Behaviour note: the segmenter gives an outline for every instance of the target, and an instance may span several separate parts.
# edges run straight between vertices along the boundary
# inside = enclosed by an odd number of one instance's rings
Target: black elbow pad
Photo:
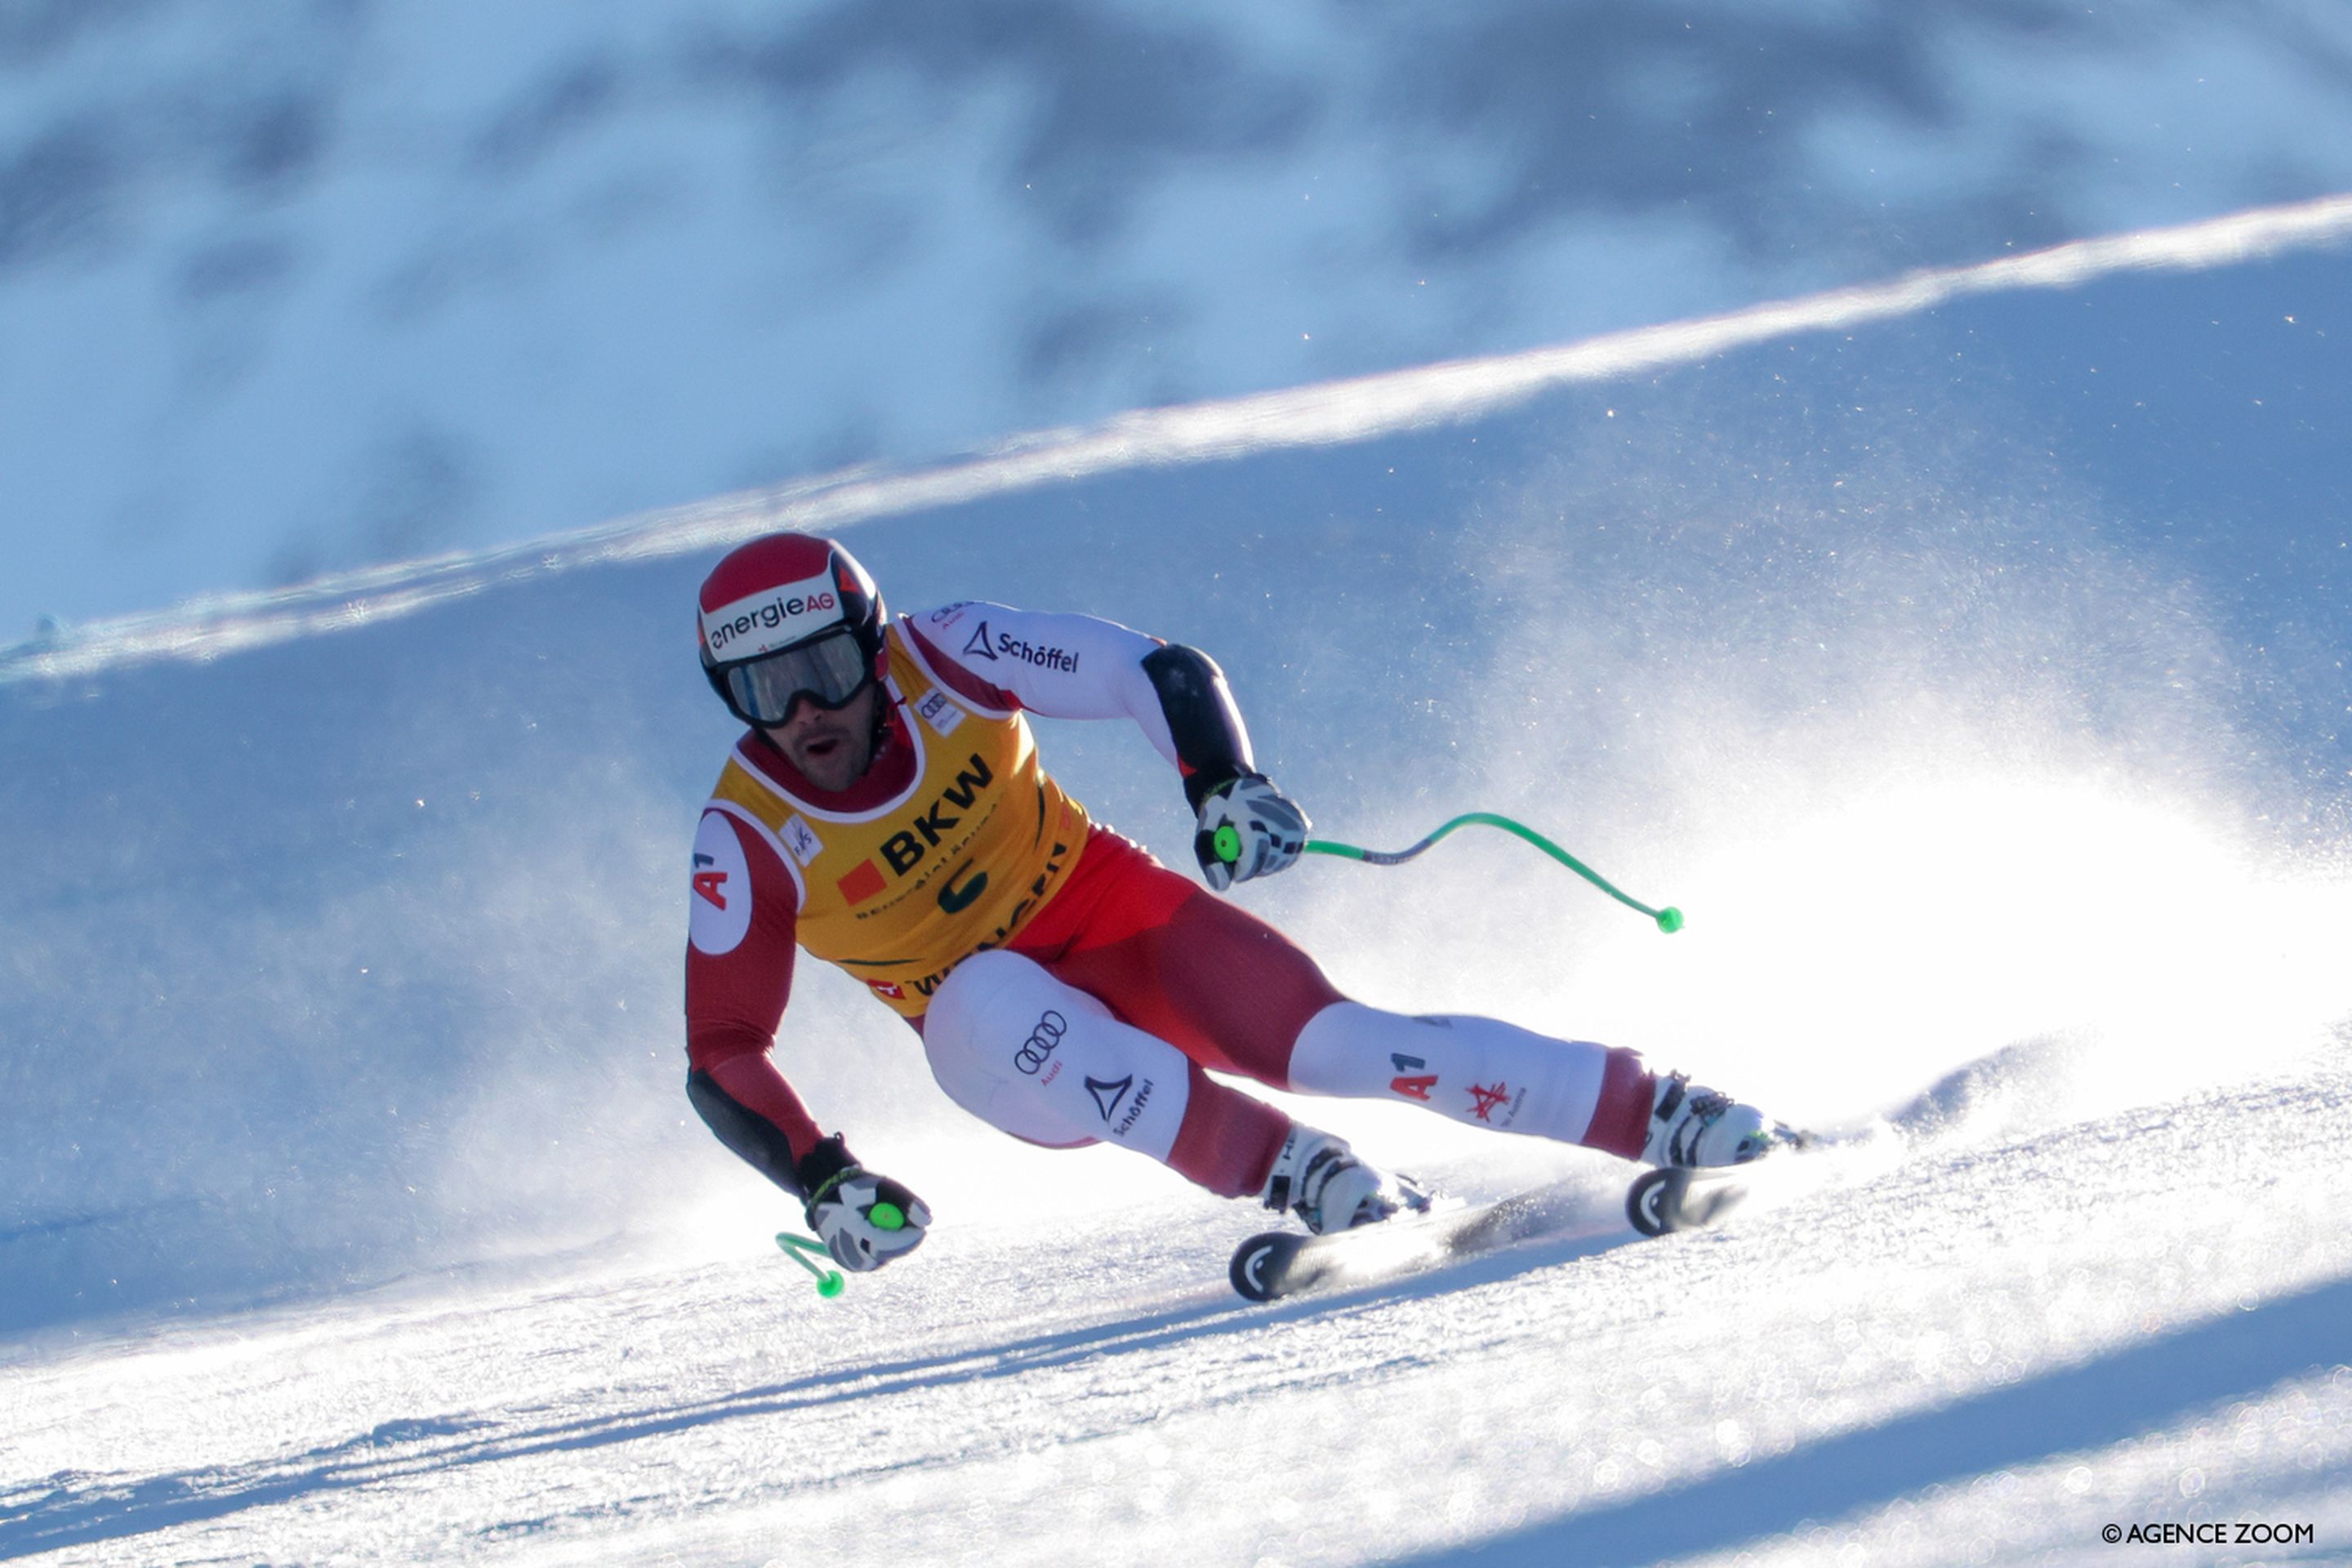
[[[1187,798],[1195,812],[1210,790],[1253,768],[1250,744],[1237,708],[1220,668],[1203,653],[1187,646],[1167,645],[1146,656],[1141,664],[1160,700],[1179,758],[1188,772],[1185,783]]]

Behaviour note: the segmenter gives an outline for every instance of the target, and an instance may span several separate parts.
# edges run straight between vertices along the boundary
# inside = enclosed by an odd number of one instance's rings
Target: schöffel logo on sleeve
[[[796,641],[841,620],[839,595],[829,575],[823,574],[745,598],[702,615],[704,637],[713,660],[725,661],[752,658]]]
[[[1056,647],[1035,645],[1008,633],[992,633],[987,622],[983,620],[963,649],[965,655],[994,660],[1009,659],[1066,673],[1075,673],[1078,668],[1080,655]]]
[[[995,638],[998,656],[1036,667],[1074,674],[1078,668],[1080,655],[1056,647],[1034,645],[1008,634],[999,633]]]

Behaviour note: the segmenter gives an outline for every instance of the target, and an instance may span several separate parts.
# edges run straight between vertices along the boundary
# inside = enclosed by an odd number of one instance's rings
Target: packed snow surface
[[[2221,1521],[2309,1526],[2322,1544],[2352,1540],[2352,1222],[2340,1199],[2352,1161],[2307,1132],[2352,1110],[2352,1053],[2339,1045],[2294,1074],[2032,1131],[1920,1121],[1900,1162],[1706,1233],[1639,1243],[1625,1230],[1509,1253],[1383,1287],[1246,1308],[1217,1279],[1223,1250],[1249,1222],[1213,1203],[1166,1196],[1054,1227],[988,1222],[944,1229],[921,1259],[824,1301],[772,1256],[376,1297],[140,1337],[16,1370],[0,1549],[57,1562],[648,1563],[929,1562],[1480,1563],[2105,1561],[2103,1526]],[[1593,1220],[1608,1225],[1618,1189],[1591,1163]],[[2331,1561],[2307,1548],[2235,1560]]]

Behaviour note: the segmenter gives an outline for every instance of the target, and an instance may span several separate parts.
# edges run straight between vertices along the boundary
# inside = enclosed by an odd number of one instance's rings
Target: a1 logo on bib
[[[751,921],[752,897],[748,864],[734,827],[719,811],[705,812],[695,840],[692,860],[689,940],[696,952],[718,957],[734,950],[747,934]]]

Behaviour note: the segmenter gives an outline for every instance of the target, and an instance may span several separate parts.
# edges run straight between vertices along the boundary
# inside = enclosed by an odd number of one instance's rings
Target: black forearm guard
[[[1211,790],[1254,768],[1248,736],[1222,671],[1203,652],[1179,645],[1167,645],[1146,656],[1141,665],[1159,697],[1179,759],[1186,770],[1186,796],[1195,813]]]
[[[688,1095],[697,1112],[725,1146],[780,1187],[804,1201],[843,1173],[857,1167],[840,1133],[822,1139],[806,1155],[796,1159],[783,1131],[732,1098],[708,1072],[695,1069],[688,1079]]]
[[[791,1145],[782,1130],[730,1097],[707,1071],[696,1070],[689,1073],[686,1090],[691,1104],[721,1143],[780,1187],[800,1197],[809,1190],[799,1175]]]

